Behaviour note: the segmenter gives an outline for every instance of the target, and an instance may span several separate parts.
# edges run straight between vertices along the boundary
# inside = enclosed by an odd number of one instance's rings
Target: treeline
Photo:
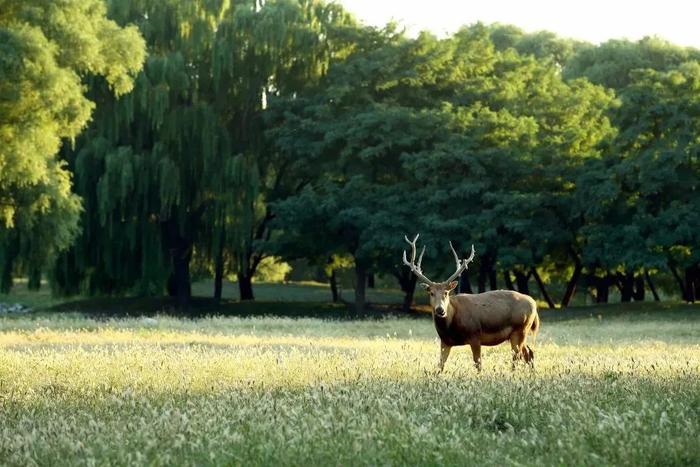
[[[357,308],[364,308],[366,280],[376,274],[395,276],[411,307],[416,280],[400,262],[405,236],[420,232],[428,248],[424,262],[428,275],[437,277],[453,266],[448,239],[464,254],[474,243],[478,259],[462,279],[463,291],[482,291],[505,285],[526,292],[535,287],[550,306],[570,304],[578,285],[590,287],[598,301],[607,302],[611,288],[619,289],[622,301],[642,300],[658,274],[671,274],[683,299],[694,302],[700,292],[700,52],[650,37],[637,42],[613,40],[597,46],[561,38],[546,32],[528,34],[512,26],[474,24],[443,40],[426,33],[411,39],[393,25],[380,29],[362,26],[338,5],[311,0],[247,1],[111,0],[104,9],[99,1],[65,3],[75,21],[67,23],[55,8],[41,17],[32,2],[15,0],[0,17],[0,30],[16,54],[0,61],[0,128],[0,261],[2,290],[10,290],[13,275],[26,274],[35,288],[44,271],[58,293],[171,293],[185,307],[190,297],[191,268],[208,269],[215,280],[213,295],[220,298],[224,278],[235,274],[242,299],[253,299],[253,276],[264,258],[303,259],[326,269],[333,286],[336,266],[353,265]],[[37,68],[54,66],[56,83],[35,76]],[[565,282],[565,291],[556,298],[547,289],[552,282]],[[71,80],[70,94],[60,85],[63,74]],[[55,45],[38,52],[42,40]]]

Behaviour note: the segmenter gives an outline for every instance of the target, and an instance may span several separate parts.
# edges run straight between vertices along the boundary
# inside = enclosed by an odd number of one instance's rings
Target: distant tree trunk
[[[694,303],[698,297],[697,297],[700,290],[696,290],[696,282],[699,282],[696,276],[699,275],[698,266],[694,265],[685,268],[685,300],[689,303]]]
[[[634,278],[634,288],[633,297],[634,301],[645,301],[645,285],[644,276],[640,274]]]
[[[574,256],[575,261],[575,265],[573,273],[569,281],[568,281],[565,293],[561,303],[561,307],[564,308],[570,306],[572,300],[575,294],[576,290],[577,284],[579,280],[583,269],[582,264],[577,255]]]
[[[415,292],[417,282],[417,278],[414,274],[410,273],[407,278],[401,286],[401,287],[404,292],[404,298],[402,308],[402,312],[409,313],[413,304]]]
[[[222,299],[223,278],[224,265],[223,254],[223,250],[221,249],[217,255],[215,261],[214,291],[214,299],[218,302]]]
[[[506,288],[509,290],[515,290],[515,288],[510,275],[510,271],[506,270],[503,271],[503,276]]]
[[[459,293],[463,293],[472,294],[472,289],[469,277],[467,271],[463,272],[459,279]]]
[[[254,300],[254,295],[252,285],[252,275],[238,272],[237,277],[238,282],[239,290],[240,301],[247,301]]]
[[[497,280],[497,276],[495,268],[492,267],[489,271],[489,280],[490,290],[496,290],[498,289]]]
[[[374,289],[375,287],[375,276],[373,272],[369,272],[367,275],[367,287],[371,289]]]
[[[552,309],[556,308],[555,304],[549,295],[545,287],[545,285],[537,271],[535,267],[532,266],[531,273],[535,280],[541,292],[543,297],[547,303],[549,308]]]
[[[518,271],[514,271],[518,292],[528,295],[530,294],[529,289],[529,281],[530,273],[526,274]]]
[[[618,278],[621,285],[620,289],[621,295],[621,302],[625,303],[631,301],[633,297],[634,293],[634,275],[631,271],[624,274],[618,273]]]
[[[336,270],[332,268],[329,278],[330,289],[332,294],[332,299],[333,303],[335,303],[339,302],[340,298],[338,288]]]
[[[656,289],[648,272],[649,271],[645,269],[644,273],[644,277],[645,277],[650,290],[651,291],[655,301],[660,301],[660,299]]]
[[[402,306],[402,311],[407,313],[410,312],[413,304],[417,281],[417,277],[412,272],[405,268],[402,268],[394,272],[394,275],[398,281],[401,289],[404,293],[403,305]]]
[[[676,281],[681,293],[682,300],[687,301],[686,288],[683,280],[680,275],[676,269],[675,265],[669,261],[668,265]]]
[[[596,303],[608,303],[609,295],[609,288],[612,282],[610,275],[606,274],[605,276],[599,277],[595,276],[596,292]]]
[[[176,298],[178,308],[183,309],[189,308],[191,296],[191,284],[189,267],[192,251],[192,241],[180,232],[180,228],[177,221],[172,218],[161,224],[162,232],[164,243],[171,257],[172,265],[172,271],[168,281],[168,289],[169,295]]]
[[[6,245],[3,252],[4,256],[3,260],[0,264],[2,266],[2,270],[0,270],[0,293],[6,294],[10,292],[14,284],[13,271],[14,262],[19,253],[19,237],[15,235],[9,237],[11,238],[10,243]]]
[[[34,268],[29,271],[28,277],[28,281],[27,286],[28,290],[35,291],[40,290],[41,286],[41,270]]]
[[[169,295],[176,298],[177,306],[182,309],[188,309],[191,297],[191,289],[189,265],[189,254],[182,252],[173,253],[172,261],[173,267],[169,282]]]
[[[6,294],[10,292],[13,286],[12,261],[5,261],[3,265],[2,271],[0,271],[0,293]]]
[[[357,312],[363,312],[365,308],[366,298],[366,293],[367,273],[366,268],[357,261],[356,260],[355,271],[355,308]]]
[[[478,293],[482,293],[486,291],[486,281],[488,273],[487,269],[485,267],[485,262],[481,261],[479,266],[478,277]]]

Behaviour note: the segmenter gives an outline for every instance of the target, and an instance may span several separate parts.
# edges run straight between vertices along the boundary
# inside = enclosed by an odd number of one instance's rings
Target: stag
[[[405,239],[411,246],[412,254],[409,262],[404,249],[402,262],[412,270],[429,294],[434,324],[440,339],[440,354],[438,364],[438,372],[442,372],[452,347],[468,344],[471,348],[474,364],[479,372],[481,368],[481,346],[494,346],[510,340],[512,351],[512,368],[519,360],[523,360],[534,369],[534,352],[526,343],[528,336],[532,334],[534,338],[540,326],[536,303],[530,296],[507,290],[498,290],[475,294],[451,294],[457,285],[456,280],[474,259],[475,251],[472,244],[471,255],[466,259],[460,259],[450,241],[449,244],[456,262],[456,271],[445,282],[433,282],[423,274],[421,267],[425,246],[416,260],[416,244],[419,234],[412,241]]]

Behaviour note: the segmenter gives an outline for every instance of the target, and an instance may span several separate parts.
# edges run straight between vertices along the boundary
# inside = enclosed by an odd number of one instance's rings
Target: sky
[[[548,30],[562,36],[598,43],[613,38],[640,39],[645,36],[657,35],[678,45],[700,47],[700,0],[667,0],[663,1],[639,0],[579,0],[575,1],[559,0],[462,0],[335,0],[367,24],[381,26],[393,19],[405,26],[413,33],[428,29],[439,35],[453,32],[463,25],[477,22],[513,24],[528,32]]]

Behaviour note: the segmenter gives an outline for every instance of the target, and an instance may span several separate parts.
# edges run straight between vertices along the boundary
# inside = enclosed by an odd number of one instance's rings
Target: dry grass
[[[324,321],[316,319],[254,318],[218,318],[187,320],[163,317],[123,320],[97,321],[74,315],[0,318],[0,459],[7,465],[112,465],[116,464],[183,465],[367,465],[408,464],[555,465],[697,465],[700,459],[697,435],[700,430],[700,321],[689,313],[683,321],[671,321],[662,314],[651,320],[585,318],[545,323],[537,344],[537,370],[510,371],[507,347],[486,348],[482,375],[473,370],[468,349],[454,351],[443,375],[432,374],[438,351],[430,321],[396,318],[374,321]]]

